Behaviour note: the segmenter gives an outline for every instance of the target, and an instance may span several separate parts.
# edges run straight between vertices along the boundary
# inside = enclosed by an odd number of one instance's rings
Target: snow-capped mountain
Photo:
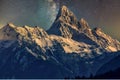
[[[63,6],[60,10],[55,21],[52,26],[48,31],[48,33],[57,35],[62,36],[66,38],[69,38],[79,42],[84,42],[90,45],[93,45],[104,48],[109,51],[116,51],[120,49],[120,45],[119,41],[116,40],[111,38],[111,37],[107,35],[99,28],[97,28],[91,29],[88,23],[82,18],[79,22],[73,13],[65,6]]]
[[[113,68],[116,69],[120,66],[117,61],[114,60],[114,59],[120,55],[119,51],[120,49],[120,42],[114,39],[107,35],[99,28],[97,28],[91,29],[89,25],[85,19],[78,20],[74,14],[65,6],[62,6],[59,11],[55,21],[51,27],[47,32],[41,28],[37,26],[33,27],[26,26],[20,27],[10,23],[0,29],[0,78],[57,78],[74,77],[78,76],[82,77],[83,76],[88,77],[91,75],[95,75],[107,72]],[[110,65],[114,62],[110,63],[111,59],[112,60],[116,61],[115,62],[117,66],[106,66],[107,62]],[[105,69],[102,73],[101,69],[102,70]],[[103,66],[105,66],[106,67],[104,69]]]

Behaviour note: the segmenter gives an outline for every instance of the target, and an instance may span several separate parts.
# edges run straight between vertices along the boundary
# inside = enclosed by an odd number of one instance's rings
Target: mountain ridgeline
[[[25,26],[21,26],[23,27],[16,26],[11,23],[7,24],[7,25],[0,29],[0,78],[34,78],[38,79],[49,78],[64,78],[68,77],[71,78],[75,78],[76,76],[83,77],[83,76],[89,78],[91,75],[94,76],[103,74],[112,70],[116,70],[116,69],[120,68],[120,64],[119,60],[120,52],[119,53],[120,47],[120,42],[117,40],[104,33],[101,29],[97,27],[98,28],[91,29],[88,23],[83,18],[79,20],[76,17],[73,12],[69,10],[66,6],[62,6],[59,11],[53,24],[50,28],[50,29],[46,31],[41,28],[37,26],[33,27]]]

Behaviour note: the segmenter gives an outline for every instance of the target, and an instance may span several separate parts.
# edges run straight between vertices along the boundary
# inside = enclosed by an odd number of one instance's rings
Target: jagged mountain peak
[[[10,39],[14,40],[12,39],[18,39],[18,35],[19,36],[26,38],[30,38],[29,39],[31,38],[40,37],[47,37],[48,35],[46,32],[46,31],[39,27],[30,27],[26,25],[22,27],[18,27],[13,24],[7,24],[7,25],[0,29],[0,35],[1,33],[0,40],[12,40]]]
[[[60,8],[58,15],[56,19],[51,27],[48,31],[49,34],[55,34],[53,35],[63,36],[61,37],[72,39],[79,42],[83,42],[87,44],[92,45],[103,48],[106,48],[106,50],[110,51],[110,48],[112,52],[113,51],[120,50],[120,46],[119,43],[120,45],[119,41],[117,41],[113,39],[109,36],[104,33],[100,28],[96,28],[92,30],[89,25],[87,21],[83,18],[79,19],[81,20],[79,22],[75,16],[72,11],[71,11],[65,6],[64,6]]]
[[[58,11],[59,16],[66,16],[70,14],[70,13],[74,14],[66,7],[68,6],[62,5],[64,6],[60,7],[59,12]]]
[[[81,26],[87,26],[88,28],[89,25],[87,21],[83,18],[81,18],[80,21]]]
[[[92,30],[96,31],[101,31],[103,30],[99,27],[97,27]]]
[[[57,16],[56,19],[53,24],[47,32],[50,34],[53,34],[65,37],[70,38],[72,37],[72,32],[74,32],[78,31],[78,26],[79,28],[78,23],[79,23],[76,17],[73,12],[66,7],[67,6],[62,6],[59,11]]]
[[[22,26],[25,28],[32,28],[26,25]]]
[[[13,23],[9,23],[5,26],[7,27],[11,27],[15,28],[16,27]]]
[[[68,6],[63,5],[60,9],[58,14],[60,15],[58,16],[75,16],[72,11],[71,11],[66,7]]]
[[[92,31],[97,33],[102,32],[104,33],[100,27],[97,27],[92,30]]]
[[[66,9],[64,10],[68,9],[67,6],[64,5],[60,8],[62,9]]]
[[[91,29],[87,21],[83,18],[81,18],[79,22],[80,26],[79,25],[79,29],[83,31]]]
[[[68,6],[63,5],[60,10],[62,11],[60,12],[68,12],[69,11],[67,7]]]
[[[34,38],[36,38],[47,37],[48,35],[45,30],[37,26],[33,27],[31,27],[24,25],[26,26],[20,27],[17,28],[17,32],[21,34],[23,36],[25,36],[29,38],[29,37]]]
[[[16,36],[17,34],[15,30],[16,27],[12,24],[7,24],[7,25],[0,29],[0,40],[12,40],[16,39]]]
[[[15,29],[17,27],[12,23],[8,23],[8,24],[2,27],[1,29],[7,30],[11,29]]]
[[[77,19],[73,12],[66,7],[67,6],[62,6],[59,10],[58,14],[55,21],[59,21],[58,20],[64,23],[66,23],[72,25],[76,25],[77,23]]]

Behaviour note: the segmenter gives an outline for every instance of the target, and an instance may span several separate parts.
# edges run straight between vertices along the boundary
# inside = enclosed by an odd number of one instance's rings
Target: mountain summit
[[[75,15],[74,15],[72,11],[69,10],[66,6],[62,6],[59,11],[57,16],[56,20],[60,20],[61,22],[65,22],[69,24],[74,25],[76,24],[77,26],[77,19]]]
[[[48,33],[53,34],[60,35],[58,36],[63,36],[69,38],[73,37],[72,36],[72,31],[70,30],[74,30],[76,32],[77,29],[78,31],[78,21],[76,17],[73,13],[73,12],[69,10],[66,6],[62,6],[59,11],[55,21],[52,26],[48,31]]]
[[[119,61],[120,51],[120,42],[115,39],[112,38],[108,35],[104,33],[101,29],[97,27],[98,28],[91,29],[87,21],[83,18],[79,20],[76,17],[73,12],[69,10],[66,6],[62,6],[59,11],[57,16],[53,24],[50,29],[46,31],[41,28],[36,26],[35,27],[25,26],[27,25],[20,27],[14,25],[14,24],[10,23],[0,29],[0,78],[53,78],[63,78],[68,77],[72,78],[77,76],[84,77],[82,76],[89,77],[90,77],[90,74],[94,76],[98,74],[107,72],[113,68],[116,69],[120,66],[116,60],[115,61],[116,57]],[[110,67],[105,65],[107,64],[106,63],[110,65]]]
[[[97,28],[96,28],[92,30],[89,25],[87,21],[84,18],[80,19],[80,20],[79,22],[73,12],[69,10],[66,6],[62,6],[59,11],[57,17],[55,21],[51,27],[48,31],[49,34],[52,34],[65,37],[65,38],[69,38],[79,42],[84,42],[90,45],[93,45],[108,49],[108,51],[111,50],[116,51],[120,49],[120,45],[119,41],[116,40],[111,38],[111,37],[105,34],[101,29]]]

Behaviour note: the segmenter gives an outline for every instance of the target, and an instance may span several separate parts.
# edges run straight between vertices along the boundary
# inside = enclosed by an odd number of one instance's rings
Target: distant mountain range
[[[120,57],[120,42],[117,40],[112,38],[108,35],[104,33],[101,29],[97,27],[98,28],[91,29],[89,25],[85,19],[78,20],[72,11],[69,10],[66,6],[62,6],[59,11],[57,16],[53,24],[50,29],[46,31],[41,28],[37,26],[33,27],[25,26],[21,27],[13,25],[15,24],[10,23],[0,29],[0,78],[20,78],[24,79],[29,78],[27,79],[34,78],[39,79],[47,78],[45,79],[51,78],[55,79],[57,78],[62,79],[67,77],[71,78],[75,78],[76,76],[89,78],[91,75],[94,76],[103,74],[112,70],[117,70],[115,69],[120,68],[120,61],[119,63]]]

